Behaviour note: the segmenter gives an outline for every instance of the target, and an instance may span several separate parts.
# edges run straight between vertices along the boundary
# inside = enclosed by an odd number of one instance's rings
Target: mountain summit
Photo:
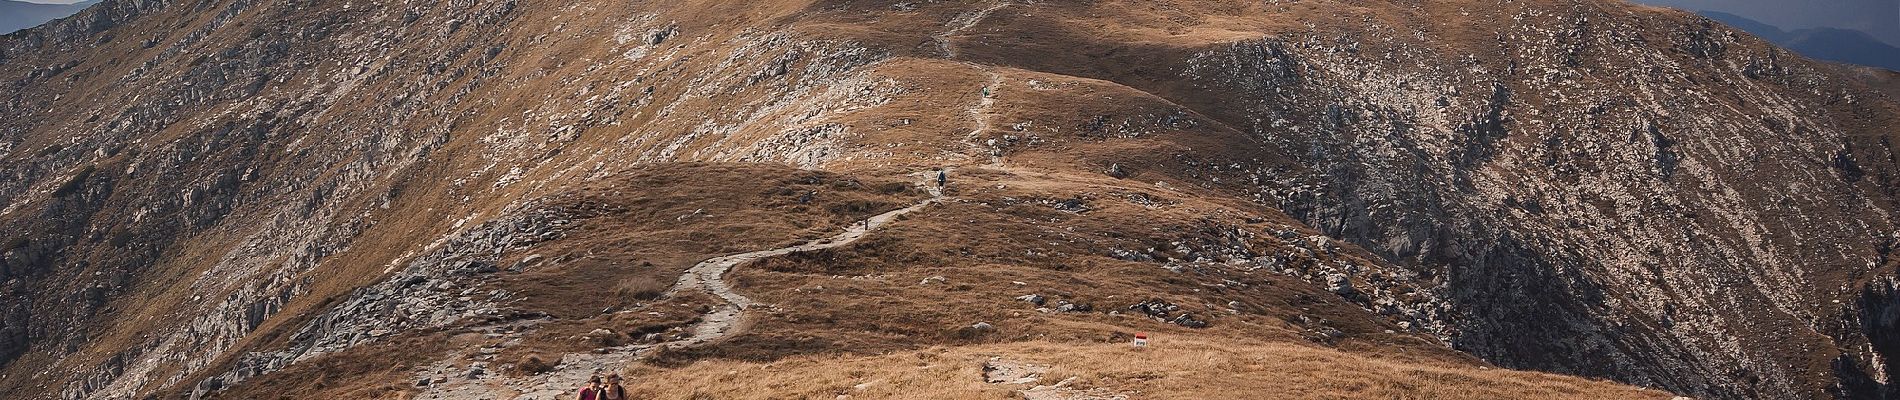
[[[70,16],[87,7],[95,4],[100,0],[95,0],[72,4],[45,4],[8,0],[0,0],[0,35],[40,25],[51,20]]]
[[[565,398],[591,375],[620,373],[634,398],[1235,398],[1877,398],[1891,395],[1900,340],[1900,263],[1893,259],[1900,167],[1891,144],[1900,116],[1893,77],[1810,60],[1701,16],[1612,0],[1322,1],[521,1],[107,0],[73,17],[0,38],[0,398],[80,399],[207,398]]]

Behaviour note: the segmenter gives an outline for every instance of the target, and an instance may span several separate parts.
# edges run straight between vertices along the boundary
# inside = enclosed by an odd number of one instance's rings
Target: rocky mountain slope
[[[1351,397],[1668,398],[1878,398],[1896,394],[1886,371],[1900,342],[1893,219],[1896,162],[1888,142],[1900,113],[1889,75],[1812,62],[1697,15],[1606,0],[1395,2],[1351,0],[1238,2],[826,1],[628,3],[477,0],[430,3],[109,0],[70,19],[0,39],[0,305],[0,394],[31,399],[468,396],[547,398],[594,370],[628,372],[641,395],[666,398],[925,394],[935,397],[1192,398],[1244,391]],[[707,276],[702,260],[795,246],[840,234],[868,217],[920,204],[846,245],[783,252]],[[1124,347],[1136,331],[1169,338],[1144,351]],[[950,168],[951,185],[934,191],[932,168]],[[1614,380],[1647,389],[1499,367]]]

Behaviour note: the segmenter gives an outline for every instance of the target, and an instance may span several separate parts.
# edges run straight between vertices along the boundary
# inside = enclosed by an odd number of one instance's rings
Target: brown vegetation
[[[1074,376],[1071,385],[1126,394],[1137,399],[1205,399],[1228,398],[1271,399],[1609,399],[1670,399],[1667,393],[1637,389],[1612,383],[1547,374],[1427,363],[1398,362],[1344,352],[1296,345],[1161,334],[1151,347],[1139,350],[1124,343],[1075,344],[1034,341],[949,347],[936,347],[878,355],[804,355],[770,362],[708,361],[679,368],[636,367],[628,371],[630,391],[645,399],[752,399],[849,397],[884,399],[984,399],[1017,398],[1013,392],[1031,385],[988,385],[983,379],[983,365],[993,356],[1054,367],[1036,384],[1051,385]]]
[[[508,373],[530,375],[558,368],[562,355],[678,337],[716,300],[696,293],[665,294],[684,269],[710,257],[802,243],[925,197],[912,173],[954,165],[946,200],[844,248],[797,253],[740,266],[727,276],[736,289],[767,305],[749,311],[744,332],[709,347],[663,349],[629,369],[641,394],[659,398],[829,397],[996,398],[1016,390],[983,384],[974,371],[991,354],[1047,364],[1085,384],[1150,398],[1219,398],[1240,391],[1285,398],[1612,398],[1662,395],[1608,383],[1497,369],[1365,305],[1289,274],[1208,265],[1173,245],[1178,241],[1241,246],[1288,259],[1289,267],[1342,264],[1393,270],[1406,268],[1352,245],[1307,255],[1285,238],[1230,239],[1225,232],[1271,228],[1318,234],[1277,209],[1256,180],[1316,176],[1287,154],[1294,132],[1249,132],[1240,123],[1263,117],[1231,102],[1247,96],[1182,80],[1176,66],[1196,53],[1241,42],[1313,34],[1321,48],[1374,35],[1345,53],[1412,49],[1484,65],[1518,65],[1492,18],[1472,7],[1535,7],[1517,2],[1435,2],[1408,7],[1364,1],[1177,3],[1121,0],[1018,4],[956,34],[938,37],[947,22],[974,15],[971,3],[819,1],[635,4],[477,2],[470,10],[416,8],[423,22],[376,20],[379,8],[330,3],[254,8],[225,17],[173,9],[132,22],[80,51],[6,55],[0,81],[30,82],[71,57],[77,69],[38,85],[2,114],[33,122],[32,110],[78,110],[68,119],[20,126],[7,160],[48,164],[10,200],[4,227],[78,237],[43,286],[35,312],[85,334],[43,343],[0,373],[0,393],[28,396],[59,391],[42,370],[73,377],[104,369],[201,305],[239,294],[268,280],[194,283],[216,265],[276,266],[316,253],[308,269],[270,278],[308,283],[199,370],[164,362],[139,391],[180,394],[207,376],[231,369],[241,353],[282,348],[304,325],[447,235],[532,205],[574,216],[566,236],[500,255],[503,272],[477,289],[510,293],[522,340],[493,355]],[[388,398],[409,394],[412,368],[506,342],[470,325],[404,333],[232,386],[224,397]],[[176,94],[127,84],[195,81],[206,75],[282,77],[258,88]],[[1672,12],[1588,0],[1565,7],[1612,12],[1657,31],[1689,22]],[[760,143],[815,126],[840,129],[819,151],[794,157]],[[750,35],[781,32],[798,44],[865,46],[865,65],[815,65],[820,52]],[[1786,345],[1779,363],[1824,371],[1841,353],[1819,340]],[[1129,312],[1130,304],[1164,300],[1212,326],[1194,329]],[[272,235],[318,240],[261,243],[311,251],[226,262],[249,238]],[[90,141],[152,118],[117,104],[175,104],[168,121],[131,137]],[[204,71],[218,65],[248,65],[238,58],[289,58],[283,71]],[[109,285],[113,301],[84,311],[55,303]],[[1029,294],[1091,307],[1087,312],[1047,312],[1015,298]],[[347,52],[355,45],[304,36],[407,44],[373,56]],[[105,208],[79,213],[64,210],[78,193],[106,193]],[[50,234],[0,241],[0,251],[55,246]],[[848,80],[813,81],[805,67],[854,69]],[[1164,337],[1148,352],[1123,345],[1138,330]],[[1858,269],[1812,273],[1827,284],[1866,278]],[[314,14],[320,34],[279,37],[272,28],[305,27]],[[1443,82],[1453,92],[1482,93],[1491,80]],[[1876,89],[1896,94],[1894,74],[1867,72]],[[1780,325],[1734,327],[1741,335],[1767,337]],[[458,31],[470,12],[508,10]],[[288,232],[260,232],[251,225],[282,218]],[[61,231],[32,212],[77,219]],[[192,204],[146,216],[148,205],[173,205],[181,195]],[[284,116],[235,115],[252,108],[280,108]],[[652,35],[664,27],[684,32],[662,45]],[[276,54],[261,57],[242,45],[253,39]],[[133,274],[107,285],[105,268]],[[1117,251],[1136,251],[1154,260],[1119,259]],[[1354,28],[1415,28],[1400,35]],[[241,28],[191,31],[216,21]],[[1526,108],[1555,102],[1526,95]],[[142,67],[163,52],[180,57]],[[178,221],[214,215],[200,226]],[[790,65],[762,65],[783,54]]]

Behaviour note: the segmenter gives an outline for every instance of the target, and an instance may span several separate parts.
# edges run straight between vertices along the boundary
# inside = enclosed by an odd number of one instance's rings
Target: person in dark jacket
[[[625,388],[621,385],[622,377],[617,374],[611,374],[605,379],[605,384],[602,388],[599,400],[626,400],[629,398],[626,394]]]

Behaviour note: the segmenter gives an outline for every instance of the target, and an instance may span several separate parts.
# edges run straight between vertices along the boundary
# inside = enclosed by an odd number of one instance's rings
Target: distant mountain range
[[[1877,67],[1900,71],[1900,49],[1886,43],[1865,32],[1835,28],[1814,28],[1786,31],[1778,27],[1733,14],[1711,11],[1700,11],[1702,15],[1750,33],[1808,57],[1823,60]]]
[[[8,0],[0,0],[0,34],[5,34],[36,26],[52,20],[72,15],[100,1],[94,0],[72,4],[45,4]]]

